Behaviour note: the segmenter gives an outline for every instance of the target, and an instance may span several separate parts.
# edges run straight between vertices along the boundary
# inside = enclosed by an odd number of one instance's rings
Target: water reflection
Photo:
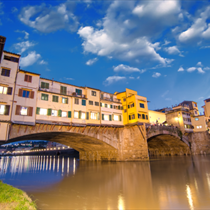
[[[200,156],[196,157],[174,157],[155,160],[148,162],[112,163],[96,162],[81,162],[76,159],[51,156],[35,156],[33,157],[2,157],[0,160],[0,178],[5,182],[18,187],[26,191],[34,197],[38,203],[39,209],[117,209],[121,210],[130,209],[188,209],[192,210],[201,209],[210,209],[210,167],[209,169],[210,160],[209,156],[204,157]]]

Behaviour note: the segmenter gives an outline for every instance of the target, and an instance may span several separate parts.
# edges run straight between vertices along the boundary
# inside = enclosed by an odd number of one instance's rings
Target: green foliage
[[[31,200],[22,190],[18,189],[6,184],[2,183],[2,181],[0,181],[0,208],[7,209],[22,210],[26,210],[30,209],[34,210],[36,209],[36,205],[35,202],[31,201]]]
[[[182,137],[183,135],[181,130],[178,130],[177,132],[178,136],[182,139]]]

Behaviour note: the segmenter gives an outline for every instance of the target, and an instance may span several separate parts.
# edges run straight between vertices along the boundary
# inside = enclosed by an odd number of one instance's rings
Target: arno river
[[[5,183],[10,184],[27,192],[37,203],[39,209],[136,209],[188,209],[192,210],[197,209],[210,209],[210,156],[179,157],[161,158],[155,159],[148,162],[89,162],[79,161],[78,159],[49,156],[22,156],[18,157],[0,157],[0,179]]]

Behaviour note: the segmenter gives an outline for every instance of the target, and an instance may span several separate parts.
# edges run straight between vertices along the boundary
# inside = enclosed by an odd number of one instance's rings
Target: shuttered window
[[[43,82],[41,82],[41,88],[48,89],[49,89],[49,83]]]
[[[58,96],[53,95],[52,101],[54,102],[58,102],[59,98]]]
[[[10,70],[8,69],[3,69],[2,67],[1,75],[3,76],[10,77]]]
[[[32,76],[30,75],[25,74],[24,81],[27,82],[32,82]]]
[[[34,96],[34,91],[25,90],[23,89],[19,89],[19,91],[18,96],[28,98],[32,98],[33,100]]]
[[[33,107],[25,107],[18,105],[16,105],[16,108],[15,115],[32,116],[33,114]]]
[[[48,94],[43,94],[42,92],[41,96],[41,100],[49,101],[48,100]]]
[[[66,95],[67,91],[67,87],[63,86],[61,86],[60,89],[60,93]]]
[[[86,100],[83,99],[82,101],[82,105],[85,106],[86,106]]]

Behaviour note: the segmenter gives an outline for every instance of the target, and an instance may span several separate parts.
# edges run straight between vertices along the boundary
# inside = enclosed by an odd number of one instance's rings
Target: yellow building
[[[192,124],[194,128],[193,131],[196,132],[202,132],[207,130],[207,124],[205,118],[205,116],[203,115],[198,115],[200,116],[195,116],[191,117]]]
[[[147,98],[142,96],[137,95],[137,91],[131,90],[126,88],[126,90],[127,91],[119,93],[117,92],[114,94],[117,95],[117,98],[120,99],[123,107],[122,113],[123,111],[123,123],[124,125],[129,124],[140,122],[145,123],[149,123],[148,115],[148,111]]]
[[[166,114],[161,112],[156,111],[148,110],[149,116],[149,122],[152,124],[157,124],[155,123],[161,124],[166,121]]]
[[[188,106],[190,111],[191,115],[196,116],[200,115],[199,114],[198,105],[197,107],[197,102],[191,101],[184,101],[178,105],[187,106]]]

